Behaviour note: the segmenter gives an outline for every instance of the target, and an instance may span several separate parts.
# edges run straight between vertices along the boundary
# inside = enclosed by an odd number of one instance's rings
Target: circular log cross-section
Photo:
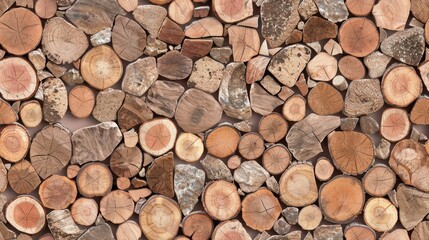
[[[33,100],[22,103],[20,107],[19,115],[22,122],[27,128],[31,128],[39,126],[43,119],[43,115],[42,108],[40,104],[37,100]]]
[[[192,0],[175,0],[171,2],[171,3],[168,7],[168,14],[170,18],[174,21],[179,24],[185,24],[191,20],[193,16],[194,8],[194,6]]]
[[[31,192],[37,188],[41,182],[39,177],[37,173],[31,164],[27,160],[23,160],[14,164],[9,170],[7,174],[7,178],[10,186],[15,193],[19,194],[27,194]]]
[[[30,146],[30,137],[28,131],[24,127],[19,124],[10,124],[12,125],[7,125],[1,128],[0,129],[0,157],[10,162],[17,162],[24,158]]]
[[[365,16],[369,14],[371,12],[375,2],[375,0],[346,0],[345,3],[350,13],[351,13],[356,16]]]
[[[142,207],[139,215],[139,224],[141,229],[143,233],[149,240],[166,239],[172,239],[176,236],[178,232],[181,219],[181,211],[179,205],[173,200],[162,195],[155,195],[150,198]]]
[[[264,140],[270,143],[274,143],[279,141],[285,137],[287,133],[289,127],[287,122],[283,117],[283,116],[278,113],[274,112],[264,116],[260,119],[258,126],[258,130],[259,134],[263,137]]]
[[[41,178],[45,179],[53,174],[57,173],[66,166],[71,158],[72,154],[72,145],[70,133],[66,128],[59,124],[55,124],[53,125],[49,125],[44,128],[34,136],[31,146],[30,151],[30,156],[32,164]]]
[[[353,223],[346,226],[346,227],[344,231],[344,237],[348,240],[377,240],[375,231],[366,225],[365,225]]]
[[[54,17],[56,13],[57,9],[57,4],[56,0],[37,0],[34,6],[34,9],[36,13],[40,18],[44,19],[48,19]]]
[[[388,167],[382,164],[378,164],[368,170],[364,177],[363,176],[362,182],[364,189],[367,193],[373,196],[380,197],[384,196],[390,192],[394,188],[396,181],[396,176],[394,172]]]
[[[365,194],[360,181],[354,177],[346,176],[337,176],[328,182],[322,185],[320,189],[319,205],[326,219],[335,223],[346,223],[352,221],[361,211],[365,202]]]
[[[343,97],[339,91],[329,84],[323,82],[319,82],[310,92],[308,96],[308,103],[311,110],[317,114],[322,115],[329,115],[334,114],[339,112],[343,109],[344,105]]]
[[[256,191],[247,195],[242,202],[242,216],[247,226],[255,230],[262,231],[270,230],[280,215],[282,208],[277,198],[273,194],[272,192],[267,189],[263,188]]]
[[[322,212],[321,211],[319,207],[315,205],[308,205],[310,206],[306,206],[299,211],[298,219],[298,223],[303,229],[308,231],[313,230],[317,227],[318,227],[321,222],[323,218]]]
[[[35,71],[28,61],[18,57],[9,57],[11,58],[6,58],[0,61],[0,92],[3,98],[10,101],[23,100],[27,99],[33,96],[37,90],[39,82]]]
[[[413,68],[402,64],[393,67],[387,71],[385,73],[382,80],[381,87],[384,98],[387,103],[394,106],[401,107],[406,107],[419,97],[422,92],[422,81]]]
[[[218,17],[225,22],[230,23],[236,22],[248,17],[252,15],[253,13],[253,7],[252,2],[243,0],[235,0],[233,3],[227,0],[213,0],[212,2],[212,6],[213,10]]]
[[[229,125],[221,125],[216,128],[212,131],[208,133],[206,137],[205,144],[207,151],[210,155],[220,158],[224,158],[233,154],[234,154],[238,147],[240,140],[240,135],[239,131],[234,128],[233,126]]]
[[[202,197],[202,201],[204,208],[209,215],[213,218],[217,220],[222,221],[234,218],[239,213],[241,206],[241,200],[236,187],[234,184],[223,180],[217,180],[219,181],[214,181],[207,184],[203,193]]]
[[[397,108],[389,108],[384,110],[382,114],[380,128],[380,134],[389,141],[396,142],[405,138],[408,134],[410,130],[411,126],[410,121],[408,117],[408,113],[403,109]]]
[[[339,70],[342,75],[346,78],[350,80],[355,80],[364,78],[366,71],[365,67],[361,60],[355,57],[350,55],[346,55],[339,60],[338,65]]]
[[[315,174],[317,179],[321,181],[325,181],[329,180],[334,172],[335,168],[334,167],[328,159],[324,157],[322,157],[318,159],[316,164],[315,167]]]
[[[23,8],[14,8],[4,13],[0,18],[0,45],[8,52],[14,55],[23,55],[35,49],[39,44],[42,37],[42,23],[38,16],[31,11],[27,9]]]
[[[89,226],[93,224],[95,222],[98,215],[98,207],[97,202],[93,199],[87,198],[81,197],[83,198],[78,198],[73,204],[71,208],[71,215],[73,219],[77,224],[85,226]]]
[[[144,122],[140,127],[139,132],[139,137],[140,145],[144,151],[154,156],[159,156],[167,152],[173,148],[176,139],[177,133],[177,129],[173,121],[167,118],[159,118]]]
[[[227,239],[242,240],[252,240],[252,239],[247,232],[245,228],[244,228],[239,220],[233,219],[235,220],[232,220],[224,221],[218,224],[214,230],[212,236],[211,240],[223,240]]]
[[[287,99],[287,100],[284,104],[282,109],[282,113],[285,118],[289,121],[296,122],[301,120],[305,117],[306,109],[306,102],[304,98],[300,95],[294,95]]]
[[[377,49],[379,45],[379,34],[377,28],[373,22],[366,18],[361,18],[358,17],[354,18],[350,18],[343,23],[339,29],[338,37],[340,45],[345,52],[350,54],[356,57],[364,57],[368,55]]]
[[[112,173],[106,165],[102,163],[88,163],[81,168],[77,176],[76,181],[79,193],[84,196],[87,197],[104,196],[110,192],[113,184],[113,180]]]
[[[16,198],[6,207],[5,214],[7,221],[15,228],[19,231],[24,233],[31,234],[35,234],[41,231],[45,224],[45,212],[39,201],[31,196],[23,195]]]
[[[177,139],[175,145],[175,151],[177,156],[182,160],[186,162],[195,162],[199,160],[202,155],[204,151],[204,145],[202,139],[198,136],[194,134],[190,133],[181,133]]]
[[[130,220],[127,220],[127,221],[119,225],[116,232],[116,239],[119,240],[137,240],[141,239],[142,232],[139,225],[135,222]]]
[[[317,186],[314,174],[314,169],[312,165],[305,163],[300,164],[294,164],[291,166],[284,172],[279,181],[280,195],[281,200],[287,205],[290,206],[299,207],[306,206],[315,202],[318,197],[318,193]]]
[[[292,157],[289,151],[284,145],[280,144],[276,144],[266,149],[262,156],[262,164],[265,169],[271,174],[274,175],[278,175],[284,172],[286,169],[290,164],[292,159]]]
[[[114,224],[119,224],[124,222],[129,219],[132,215],[134,211],[134,203],[131,197],[127,192],[120,190],[116,190],[111,192],[102,198],[100,202],[100,211],[103,217]]]
[[[69,95],[69,108],[72,115],[78,118],[86,118],[90,116],[94,108],[95,104],[95,97],[93,92],[90,88],[83,85],[79,85],[70,90]]]
[[[344,173],[354,175],[360,174],[366,171],[373,163],[375,159],[374,156],[374,146],[372,140],[369,136],[362,133],[351,131],[335,131],[328,135],[328,147],[334,163],[336,167]]]
[[[210,239],[211,234],[214,228],[213,220],[211,218],[207,213],[203,212],[193,212],[184,218],[181,225],[183,226],[182,229],[183,234],[196,240],[205,240]]]
[[[395,225],[398,219],[398,212],[395,206],[388,200],[384,198],[370,198],[365,205],[363,217],[366,224],[373,229],[379,232],[386,232],[392,229]]]
[[[253,160],[258,158],[263,154],[265,149],[264,142],[263,138],[257,133],[253,132],[249,132],[242,136],[238,145],[238,150],[241,156],[249,160]]]
[[[103,90],[108,88],[114,85],[121,79],[123,71],[123,66],[121,61],[117,54],[109,47],[105,45],[101,45],[93,48],[90,50],[82,57],[80,67],[81,74],[84,80],[90,85],[95,88],[99,90]]]
[[[69,179],[65,176],[53,175],[47,179],[40,185],[39,190],[39,195],[43,205],[47,208],[54,209],[58,210],[67,208],[70,204],[74,203],[77,196],[77,192],[76,185],[74,181]]]
[[[120,144],[113,152],[110,158],[110,168],[116,176],[121,177],[130,178],[136,176],[142,167],[143,155],[140,149],[136,146],[129,148],[124,145],[125,144]]]

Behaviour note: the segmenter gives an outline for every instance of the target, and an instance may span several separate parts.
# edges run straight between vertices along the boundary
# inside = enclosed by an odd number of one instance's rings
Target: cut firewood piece
[[[283,174],[280,179],[279,183],[280,189],[280,198],[286,205],[291,206],[299,207],[306,206],[315,202],[318,197],[318,193],[316,181],[314,174],[314,169],[312,165],[308,163],[293,163]]]
[[[392,142],[396,142],[406,137],[410,131],[411,127],[410,121],[408,117],[408,113],[404,109],[396,108],[389,108],[384,110],[381,118],[380,131],[381,135],[388,140]]]
[[[385,232],[391,230],[395,225],[398,220],[398,212],[395,206],[388,200],[384,198],[379,198],[375,197],[368,200],[365,205],[363,217],[366,224],[370,227],[376,231],[381,232]]]
[[[139,215],[139,224],[145,237],[152,240],[159,239],[173,239],[177,234],[179,230],[179,226],[182,219],[181,215],[181,211],[179,205],[173,200],[164,196],[160,195],[155,195],[150,198],[142,207]]]
[[[37,199],[31,196],[27,195],[23,195],[15,198],[6,208],[5,213],[7,221],[15,228],[19,231],[24,233],[31,234],[35,234],[39,232],[44,228],[46,220],[45,219],[45,211]]]
[[[39,195],[43,206],[50,209],[54,209],[58,210],[67,208],[71,204],[76,201],[77,191],[75,181],[71,180],[64,176],[57,175],[53,175],[44,181],[43,181],[39,188]]]
[[[116,190],[111,192],[102,198],[100,202],[100,211],[102,215],[106,220],[111,222],[114,224],[119,224],[124,222],[130,218],[134,212],[134,203],[131,197],[127,192],[120,190]]]
[[[80,166],[76,165],[68,165],[67,169],[66,170],[66,176],[70,179],[72,179],[76,177],[77,176],[80,169]]]
[[[182,160],[186,162],[195,162],[199,160],[202,155],[204,151],[204,145],[202,139],[198,136],[194,134],[190,133],[181,133],[178,137],[176,142],[175,145],[175,152],[178,157]]]
[[[411,240],[416,240],[425,239],[429,238],[429,221],[424,221],[420,223],[414,228],[414,229],[411,235]]]
[[[234,155],[229,158],[228,157],[227,163],[227,167],[232,170],[234,170],[238,168],[241,164],[241,157],[237,156],[239,155]]]
[[[39,44],[42,37],[42,23],[38,16],[31,11],[27,9],[23,8],[14,8],[4,13],[0,18],[0,32],[2,33],[0,36],[0,45],[8,52],[14,55],[23,55],[35,49]],[[18,18],[21,21],[17,21]]]
[[[193,21],[192,23],[185,28],[185,36],[191,38],[196,38],[211,37],[222,36],[223,34],[223,27],[222,23],[217,20],[216,18],[212,17],[208,17],[200,20]]]
[[[290,164],[292,160],[292,157],[288,150],[284,145],[280,144],[276,144],[266,149],[262,156],[262,164],[265,169],[271,174],[274,175],[278,175],[284,172],[286,169]]]
[[[223,21],[227,23],[232,23],[237,22],[253,15],[253,4],[251,1],[239,0],[233,3],[232,5],[230,2],[223,0],[213,0],[212,3],[212,8],[215,14]]]
[[[329,151],[332,157],[334,163],[337,168],[346,174],[355,175],[360,174],[366,171],[373,163],[375,159],[374,149],[374,145],[372,139],[368,135],[361,133],[353,131],[335,131],[328,135],[328,141]]]
[[[30,156],[32,164],[41,178],[45,179],[53,174],[57,173],[66,166],[69,162],[71,158],[72,154],[72,148],[71,135],[68,129],[59,124],[55,124],[53,125],[49,125],[44,128],[34,136],[31,146],[30,151]]]
[[[241,207],[241,202],[240,197],[238,193],[237,188],[234,184],[223,180],[216,180],[218,181],[213,181],[206,185],[205,189],[202,196],[201,200],[206,211],[213,219],[221,221],[231,219],[237,216],[240,211]]]
[[[429,98],[424,96],[419,98],[418,98],[411,111],[410,115],[410,119],[412,123],[416,124],[429,125]]]
[[[206,213],[201,211],[197,211],[192,213],[184,218],[181,224],[183,234],[196,240],[205,240],[210,239],[210,237],[213,231],[214,227],[213,221],[210,216]]]
[[[127,61],[131,62],[139,58],[143,53],[146,46],[146,33],[142,27],[135,21],[121,15],[117,15],[115,19],[115,23],[112,29],[112,44],[113,48],[119,57]]]
[[[233,154],[234,154],[238,147],[240,140],[240,133],[232,126],[228,124],[224,124],[216,128],[212,131],[208,133],[205,139],[205,145],[208,153],[213,156],[220,158],[224,158]]]
[[[42,107],[38,101],[36,100],[30,100],[32,101],[28,101],[21,104],[19,113],[20,119],[24,125],[28,128],[31,128],[39,126],[43,119],[43,116]]]
[[[238,150],[241,156],[248,160],[253,160],[259,158],[263,154],[265,149],[264,144],[264,140],[260,134],[254,132],[250,132],[245,134],[244,134],[241,138],[238,145]]]
[[[169,52],[165,54],[157,60],[157,67],[160,75],[170,80],[179,80],[184,79],[188,77],[192,71],[193,64],[192,59],[184,55],[176,50]]]
[[[99,90],[103,90],[108,88],[112,86],[118,82],[122,78],[123,68],[122,63],[120,59],[113,49],[105,45],[101,45],[91,49],[82,57],[80,67],[81,74],[84,80],[90,85],[95,88]]]
[[[77,224],[85,226],[89,226],[93,224],[95,222],[98,215],[98,207],[97,202],[93,199],[81,197],[76,200],[71,207],[71,214],[73,219]]]
[[[57,64],[71,63],[79,59],[86,50],[89,45],[87,37],[81,29],[75,27],[62,18],[60,17],[56,17],[47,21],[47,22],[43,31],[42,47],[45,54],[48,59]]]
[[[45,19],[49,19],[55,16],[55,14],[57,10],[57,4],[56,0],[37,0],[34,7],[35,12],[40,18]]]
[[[118,0],[119,5],[127,12],[133,12],[138,6],[138,0]]]
[[[404,229],[399,228],[389,232],[386,232],[380,236],[379,240],[410,240],[409,233]]]
[[[0,157],[10,162],[17,162],[24,158],[30,146],[30,136],[26,128],[21,125],[16,123],[17,124],[13,124],[7,125],[0,127]]]
[[[416,72],[412,67],[406,65],[400,64],[394,66],[386,71],[383,77],[381,85],[383,95],[386,102],[391,105],[399,107],[406,107],[419,97],[423,89],[422,85],[422,81]]]
[[[3,162],[0,158],[0,191],[1,193],[5,192],[9,184],[7,175],[10,170],[11,166],[9,165],[8,164],[6,169],[6,167],[3,163]],[[0,194],[0,209],[2,209],[2,206],[7,202],[6,196]],[[4,219],[4,215],[2,210],[0,212],[0,221],[3,221]]]
[[[148,91],[146,98],[146,102],[150,109],[156,113],[156,114],[170,118],[174,116],[179,99],[184,92],[185,88],[179,84],[171,81],[156,80]]]
[[[60,79],[56,78],[49,78],[44,80],[42,84],[43,94],[43,112],[44,120],[50,123],[54,123],[58,122],[63,119],[67,111],[68,107],[68,101],[67,90],[64,84]]]
[[[39,84],[36,73],[34,69],[29,62],[21,58],[17,57],[9,57],[11,58],[6,58],[0,61],[0,92],[3,99],[11,101],[22,100],[27,99],[33,96],[36,92]]]
[[[249,194],[243,199],[242,204],[242,216],[247,226],[251,228],[259,231],[263,231],[270,230],[279,216],[282,210],[281,206],[277,198],[268,189],[262,188],[255,192]]]
[[[366,71],[365,67],[362,61],[355,57],[350,55],[346,55],[339,60],[338,65],[339,70],[342,75],[349,80],[353,80],[360,79],[364,78]]]
[[[121,190],[125,190],[129,188],[130,188],[131,184],[131,182],[129,178],[122,177],[118,177],[116,180],[116,184],[117,188]]]
[[[405,229],[410,230],[412,229],[426,217],[429,212],[429,193],[423,192],[415,188],[407,186],[401,182],[397,189],[397,201],[399,208],[399,215],[400,221],[402,225]]]
[[[154,156],[159,156],[167,152],[173,148],[176,139],[177,133],[177,129],[173,121],[167,118],[158,118],[148,121],[147,121],[140,126],[139,133],[139,139],[140,145],[144,151]]]
[[[128,220],[118,226],[116,233],[116,239],[121,240],[137,240],[141,239],[142,232],[139,225],[135,222],[131,220]]]
[[[425,23],[428,21],[429,17],[429,11],[427,8],[428,1],[426,0],[411,0],[411,11],[412,15],[416,18],[421,22]]]
[[[333,79],[336,75],[337,73],[337,59],[332,56],[324,52],[319,52],[321,53],[317,54],[314,58],[309,61],[307,65],[306,70],[309,76],[312,80],[321,81],[329,81]]]
[[[331,162],[326,157],[322,157],[318,159],[316,164],[315,167],[315,175],[318,180],[322,181],[326,181],[330,179],[333,174],[335,169]]]
[[[360,181],[354,177],[343,175],[341,176],[337,176],[328,182],[323,184],[320,189],[319,205],[327,220],[336,223],[344,223],[352,221],[362,210],[365,202],[365,194]]]
[[[345,227],[344,234],[345,239],[348,240],[375,240],[377,239],[375,231],[366,225],[355,223],[351,223]],[[400,240],[405,240],[403,239],[397,239]]]
[[[311,110],[317,114],[322,115],[329,115],[334,114],[339,112],[343,109],[344,105],[344,101],[342,96],[340,92],[328,83],[320,82],[310,92],[308,96],[308,103]]]
[[[252,239],[243,226],[239,220],[234,219],[234,220],[223,221],[217,225],[213,232],[212,237],[211,239],[215,240],[232,239],[230,238],[235,239],[246,240],[250,240]]]
[[[108,167],[102,163],[88,163],[81,168],[76,178],[76,182],[78,190],[80,194],[86,197],[105,196],[111,191],[113,183],[113,179],[112,174]]]
[[[118,124],[121,129],[127,130],[139,125],[146,121],[153,119],[153,113],[149,107],[146,103],[145,100],[129,94],[127,94],[123,103],[121,107],[117,112]]]
[[[192,59],[192,60],[196,60],[203,57],[208,55],[213,45],[213,40],[211,39],[185,39],[182,45],[182,54]]]
[[[382,108],[384,104],[384,99],[380,87],[380,83],[378,79],[361,79],[359,80],[355,80],[350,83],[345,99],[345,103],[343,112],[346,116],[353,117],[370,114],[376,112]]]
[[[377,26],[381,28],[390,30],[399,31],[404,30],[410,13],[410,9],[411,5],[409,0],[392,0],[394,1],[379,0],[377,4],[373,6],[372,13],[375,19]],[[373,2],[369,4],[357,3],[358,1],[355,0],[357,6],[361,6],[363,8],[370,7],[367,5],[373,5],[375,0],[366,0],[366,2]]]
[[[127,147],[123,144],[120,144],[113,152],[110,158],[110,168],[115,175],[121,177],[130,178],[136,176],[142,168],[143,155],[141,151],[137,146],[131,147]]]
[[[283,116],[289,121],[291,121],[296,122],[301,120],[305,117],[306,111],[306,102],[304,98],[300,95],[294,95],[289,98],[288,98],[283,106],[282,111]]]
[[[322,220],[323,216],[321,211],[319,207],[315,205],[308,205],[310,206],[306,206],[299,211],[298,220],[298,224],[305,230],[309,230],[307,231],[313,230],[317,227],[318,227]]]
[[[146,175],[147,184],[152,191],[166,196],[172,198],[174,197],[174,157],[172,152],[168,153],[155,159],[152,163],[147,170]]]
[[[163,5],[171,2],[173,0],[149,0],[151,3],[159,5]]]
[[[304,26],[303,33],[303,41],[306,43],[310,43],[319,41],[325,39],[329,39],[336,38],[337,34],[338,28],[336,24],[317,16],[311,16],[307,21]]]
[[[163,41],[163,42],[171,44],[176,45],[180,44],[183,40],[185,36],[185,34],[181,27],[170,19],[170,18],[166,17],[163,22],[158,33],[158,36],[159,40]]]
[[[153,36],[155,39],[158,35],[158,33],[161,26],[163,22],[167,15],[167,10],[163,7],[155,5],[139,5],[132,13],[132,14],[134,18],[144,29],[148,31],[149,35],[149,36]]]
[[[232,45],[233,57],[234,61],[241,62],[246,62],[250,60],[254,56],[258,55],[260,45],[260,41],[258,33],[256,29],[243,27],[239,26],[232,26],[228,28],[229,43]],[[226,4],[229,6],[236,6],[234,5]],[[218,0],[223,1],[225,0]],[[241,1],[243,0],[238,0]]]
[[[429,156],[425,149],[423,145],[413,140],[409,139],[405,139],[400,141],[394,146],[390,155],[389,164],[393,171],[401,178],[404,183],[415,187],[423,191],[429,191],[429,186],[427,183],[429,179],[428,170],[428,162]]]
[[[168,9],[168,14],[170,18],[174,21],[179,24],[185,24],[191,20],[193,16],[194,6],[192,0],[174,0],[169,4]]]
[[[375,0],[346,0],[345,3],[350,13],[351,13],[356,16],[366,16],[370,13],[373,8]]]
[[[72,115],[78,118],[86,118],[90,116],[94,108],[95,104],[95,97],[93,92],[90,88],[83,85],[79,85],[70,90],[69,95],[69,108]]]
[[[366,18],[357,18],[350,18],[343,23],[340,27],[338,36],[339,42],[344,51],[345,52],[354,56],[359,57],[363,57],[368,55],[378,48],[379,44],[379,34],[377,29],[373,22]]]
[[[259,81],[264,77],[265,71],[270,61],[270,58],[263,56],[256,56],[248,61],[247,65],[246,74],[246,82],[247,84],[251,84],[257,81]]]
[[[396,181],[396,176],[394,172],[390,168],[383,164],[376,164],[370,169],[368,171],[362,179],[362,183],[365,191],[369,194],[376,197],[380,197],[384,196],[390,192],[394,188]]]
[[[31,192],[37,188],[41,182],[40,179],[32,165],[26,160],[23,160],[11,166],[7,174],[7,179],[12,190],[18,194],[27,194]]]
[[[270,143],[274,143],[279,141],[285,137],[289,127],[287,122],[283,117],[283,116],[278,113],[272,113],[267,115],[266,115],[261,118],[258,125],[258,130],[259,134],[263,137],[264,140]]]
[[[18,119],[17,113],[15,111],[9,103],[1,98],[0,99],[0,125],[5,124],[9,124],[17,121]]]

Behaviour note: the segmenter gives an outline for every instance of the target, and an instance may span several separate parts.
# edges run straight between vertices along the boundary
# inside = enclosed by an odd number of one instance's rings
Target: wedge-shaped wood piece
[[[205,145],[208,153],[213,156],[221,158],[224,158],[233,154],[234,154],[238,147],[240,140],[240,132],[230,125],[226,124],[218,127],[208,133],[205,139]]]
[[[6,58],[0,61],[0,92],[3,99],[11,101],[22,100],[27,99],[31,97],[36,93],[38,86],[39,82],[36,73],[34,69],[29,62],[21,58],[15,57],[9,57],[11,58]]]
[[[243,226],[239,220],[234,219],[234,220],[223,221],[217,225],[213,232],[212,237],[213,240],[218,240],[227,239],[231,236],[234,236],[234,238],[246,240],[250,240],[252,239],[245,228]]]
[[[0,124],[9,124],[17,121],[18,119],[17,113],[15,111],[10,104],[6,101],[0,98]]]
[[[185,28],[185,36],[191,38],[197,38],[210,37],[223,36],[223,27],[222,23],[217,20],[216,18],[212,17],[209,17],[194,21],[192,23]]]
[[[0,128],[0,157],[10,162],[17,162],[24,158],[27,152],[30,147],[30,136],[26,128],[21,125],[16,123],[16,124],[5,125]]]
[[[234,61],[242,62],[246,62],[250,60],[250,59],[258,54],[260,45],[260,41],[258,33],[255,29],[251,28],[244,27],[238,26],[232,26],[228,28],[229,42],[232,46],[233,53],[233,57]]]
[[[238,194],[236,186],[232,183],[222,180],[219,180],[208,183],[206,186],[202,196],[202,202],[205,210],[213,219],[221,221],[228,220],[233,218],[237,216],[240,211],[241,207],[241,202],[240,197]]]
[[[422,85],[422,81],[413,68],[405,65],[396,65],[385,72],[381,85],[382,90],[385,101],[389,104],[395,106],[402,107],[406,107],[419,97],[423,89]]]
[[[174,178],[174,157],[172,151],[154,160],[147,170],[146,175],[146,179],[149,187],[154,193],[158,193],[170,198],[174,198],[174,184],[173,186]]]
[[[183,40],[185,36],[185,34],[181,27],[170,19],[170,18],[166,17],[162,24],[158,33],[158,39],[162,41],[171,44],[176,45],[180,44]]]
[[[39,195],[42,202],[43,206],[50,209],[54,209],[58,210],[67,208],[71,204],[76,200],[77,192],[75,181],[71,180],[64,176],[54,175],[43,181],[39,188]]]
[[[134,203],[131,197],[127,192],[120,190],[116,190],[111,192],[107,195],[102,198],[100,202],[100,211],[103,217],[114,224],[119,224],[124,222],[130,218],[134,212]]]
[[[117,114],[118,118],[118,124],[120,128],[128,130],[136,126],[141,124],[146,121],[153,119],[153,113],[144,100],[132,95],[127,94],[123,103]]]
[[[379,198],[375,197],[368,200],[365,205],[364,212],[364,219],[365,223],[373,229],[379,232],[385,232],[391,230],[395,225],[398,219],[398,212],[395,206],[388,200],[384,198]]]
[[[80,169],[76,178],[76,182],[79,193],[84,196],[87,197],[105,196],[111,191],[113,183],[113,179],[112,174],[108,167],[102,163],[88,163]]]
[[[377,164],[370,168],[362,179],[362,183],[365,191],[370,195],[378,197],[382,197],[386,195],[394,188],[396,181],[396,176],[394,172],[390,168],[383,164]]]
[[[213,221],[210,216],[206,213],[202,211],[198,211],[192,213],[184,218],[181,224],[183,226],[182,229],[184,235],[197,239],[210,239],[211,233],[213,232],[214,226]]]
[[[414,229],[411,235],[411,239],[414,240],[425,239],[429,237],[429,230],[428,232],[429,225],[429,221],[424,221],[420,223],[414,228]]]
[[[193,63],[192,59],[175,50],[167,53],[158,59],[157,63],[157,67],[160,75],[168,79],[173,80],[179,80],[187,78],[191,74]]]
[[[37,188],[41,182],[40,179],[32,165],[26,160],[22,160],[12,166],[9,170],[7,174],[7,179],[12,190],[18,194],[27,194],[31,192]]]
[[[320,189],[319,205],[324,215],[327,220],[336,223],[346,223],[352,221],[356,217],[357,217],[362,210],[365,202],[365,194],[360,181],[353,177],[342,175],[344,176],[337,176],[328,182],[322,185]]]
[[[23,55],[35,49],[39,44],[42,37],[42,25],[41,21],[38,16],[31,11],[27,9],[23,8],[14,8],[3,14],[0,18],[0,32],[2,33],[0,36],[0,45],[8,52],[14,55]]]
[[[411,5],[409,0],[395,0],[391,1],[381,0],[373,7],[372,14],[374,15],[377,26],[381,28],[386,29],[397,31],[404,30],[408,17],[410,13],[410,9]],[[375,1],[369,0],[373,3]],[[363,5],[367,7],[367,4]]]
[[[363,57],[368,55],[377,49],[379,45],[379,34],[377,29],[373,22],[366,18],[349,18],[340,27],[338,36],[339,42],[344,51],[345,52],[357,57]]]
[[[89,226],[93,224],[95,222],[98,215],[98,206],[97,202],[93,199],[81,197],[76,200],[73,204],[71,208],[71,215],[73,219],[77,224],[85,226]]]
[[[134,18],[144,29],[148,31],[151,36],[157,37],[158,35],[159,30],[163,22],[167,15],[167,10],[163,7],[155,5],[139,5],[133,12],[132,14]]]
[[[91,35],[96,33],[106,28],[111,28],[113,24],[116,14],[125,15],[125,11],[121,8],[117,1],[113,0],[101,0],[96,2],[89,0],[77,0],[66,12],[65,16],[75,25],[81,29],[87,34]]]
[[[170,81],[159,80],[154,83],[148,91],[147,95],[146,102],[150,109],[156,113],[156,114],[171,118],[174,116],[179,99],[185,90],[185,88],[178,83]]]
[[[392,142],[396,142],[406,137],[410,131],[411,127],[410,121],[408,117],[408,113],[404,109],[396,108],[389,108],[384,110],[382,114],[380,128],[380,132],[383,137]],[[411,112],[411,116],[413,116],[413,112]],[[415,106],[418,104],[416,102]]]
[[[427,0],[411,0],[411,11],[413,16],[417,18],[420,22],[426,23],[429,19],[429,10],[427,7],[429,3],[429,1]]]
[[[412,123],[417,124],[428,125],[429,123],[429,98],[425,97],[421,97],[419,98],[418,98],[411,111],[410,115],[410,119]]]
[[[43,50],[47,58],[57,64],[71,63],[79,59],[86,50],[89,45],[87,37],[82,30],[75,27],[71,24],[66,21],[62,18],[58,17],[55,17],[49,20],[48,20],[43,31],[43,35],[42,44]]]
[[[160,195],[155,195],[150,198],[143,206],[140,212],[139,217],[139,224],[145,237],[146,237],[150,240],[163,239],[171,239],[175,238],[179,230],[179,226],[182,220],[181,211],[179,205],[173,200],[164,196]]]
[[[53,125],[48,125],[36,134],[33,139],[30,150],[30,157],[32,164],[41,178],[45,179],[53,174],[56,174],[68,164],[72,155],[72,148],[71,135],[68,129],[59,124],[55,124]]]
[[[110,168],[115,175],[121,177],[130,178],[135,176],[138,174],[142,167],[143,155],[141,151],[137,146],[131,147],[127,147],[123,144],[120,144],[113,152],[110,158]]]
[[[19,231],[29,234],[35,234],[41,231],[45,225],[45,211],[42,206],[37,199],[31,196],[27,195],[22,195],[14,199],[6,208],[5,215],[8,222],[15,228]]]
[[[126,17],[119,15],[117,15],[115,19],[115,23],[112,30],[112,44],[113,48],[120,58],[130,62],[135,60],[141,56],[146,46],[146,33],[142,27],[136,22]]]
[[[307,163],[293,163],[283,174],[280,179],[279,183],[280,191],[280,198],[286,205],[291,206],[299,207],[306,206],[313,203],[317,200],[318,196],[318,190],[314,173],[314,169],[312,165]]]
[[[343,98],[340,92],[328,83],[320,82],[310,92],[308,96],[308,103],[310,107],[316,114],[323,115],[328,115],[337,113],[342,111],[344,104]]]
[[[263,56],[256,56],[248,61],[247,65],[246,74],[246,82],[247,84],[251,84],[262,79],[264,77],[265,71],[270,61],[270,58]]]
[[[139,134],[140,144],[144,151],[154,156],[159,156],[165,153],[173,148],[176,139],[177,133],[177,129],[174,123],[170,119],[164,118],[157,118],[150,121],[147,121],[140,126]]]
[[[399,218],[402,225],[405,229],[410,230],[414,228],[418,223],[420,223],[429,212],[429,193],[423,192],[415,188],[406,185],[402,183],[400,183],[397,189],[397,200],[399,207]]]
[[[311,16],[307,21],[304,26],[303,33],[303,41],[306,43],[316,42],[325,39],[329,39],[336,38],[337,34],[338,28],[336,24],[317,16]]]
[[[247,226],[251,228],[259,231],[263,231],[270,230],[273,226],[275,222],[280,215],[282,209],[280,204],[278,200],[270,190],[263,188],[255,192],[249,194],[242,200],[242,216]]]
[[[119,5],[127,12],[131,12],[135,10],[138,6],[138,0],[118,0]]]
[[[196,60],[205,56],[208,55],[213,45],[213,40],[211,39],[185,39],[182,46],[182,54],[192,59],[192,60]]]

